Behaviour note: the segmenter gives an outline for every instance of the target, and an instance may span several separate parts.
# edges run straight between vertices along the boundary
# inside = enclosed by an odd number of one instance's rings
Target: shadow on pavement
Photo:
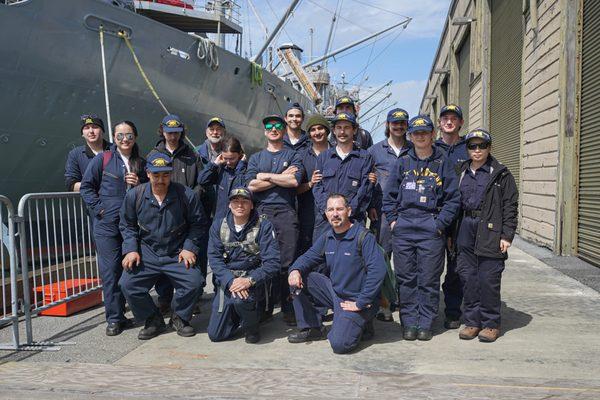
[[[515,309],[509,306],[503,301],[502,302],[501,314],[502,320],[502,335],[509,331],[522,328],[528,325],[532,321],[533,317],[529,314]]]

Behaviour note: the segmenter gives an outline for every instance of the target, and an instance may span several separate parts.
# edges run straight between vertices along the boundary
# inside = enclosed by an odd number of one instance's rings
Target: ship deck
[[[559,261],[557,269],[527,253],[524,246],[512,250],[503,278],[503,336],[494,344],[458,340],[457,331],[444,331],[441,320],[437,321],[432,342],[406,342],[401,339],[401,330],[396,312],[394,323],[375,322],[376,337],[349,355],[333,355],[326,341],[292,345],[285,340],[289,330],[282,322],[280,314],[262,327],[262,341],[257,345],[247,345],[242,337],[223,343],[211,343],[206,334],[210,303],[208,294],[202,312],[192,322],[200,333],[192,338],[182,338],[171,332],[146,342],[137,341],[137,327],[116,337],[105,337],[103,308],[95,308],[68,318],[37,317],[33,321],[34,337],[38,340],[77,342],[56,352],[0,352],[0,398],[94,399],[181,398],[323,398],[342,399],[367,398],[504,398],[532,399],[555,398],[598,399],[600,393],[600,293],[580,282],[596,284],[600,272],[592,267],[576,280],[557,270],[568,268],[568,261]],[[10,329],[0,330],[0,343],[9,341]]]

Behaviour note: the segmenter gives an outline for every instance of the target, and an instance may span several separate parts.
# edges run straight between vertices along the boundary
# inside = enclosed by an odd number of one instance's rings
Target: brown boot
[[[465,340],[470,340],[476,338],[479,333],[481,330],[481,328],[469,326],[465,326],[464,328],[460,330],[459,334],[459,338]]]
[[[479,333],[478,337],[481,342],[494,342],[498,338],[500,334],[500,330],[499,329],[491,328],[485,328]]]

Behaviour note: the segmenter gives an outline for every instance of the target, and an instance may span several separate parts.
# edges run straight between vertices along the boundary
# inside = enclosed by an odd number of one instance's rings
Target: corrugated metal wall
[[[493,0],[491,4],[491,57],[490,80],[490,129],[493,139],[493,155],[510,169],[518,185],[520,181],[520,147],[521,79],[522,52],[523,36],[521,7],[516,5],[514,0]]]
[[[459,86],[458,98],[460,108],[462,108],[464,121],[463,130],[469,130],[469,111],[470,89],[470,31],[464,40],[458,53]]]
[[[578,223],[578,252],[580,257],[600,267],[600,159],[599,155],[600,143],[600,43],[600,0],[584,0],[583,17],[581,115],[580,130],[580,145]]]

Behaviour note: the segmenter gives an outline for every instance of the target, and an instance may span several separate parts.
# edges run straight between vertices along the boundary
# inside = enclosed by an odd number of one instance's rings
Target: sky
[[[393,84],[362,105],[362,114],[391,92],[391,96],[363,118],[362,126],[369,130],[383,121],[387,112],[394,107],[404,108],[412,116],[417,113],[451,0],[301,0],[296,9],[273,44],[277,46],[291,42],[304,49],[302,62],[308,62],[311,45],[309,29],[314,29],[313,54],[315,58],[324,54],[332,17],[337,5],[342,5],[331,48],[336,49],[404,20],[408,17],[413,18],[405,29],[397,28],[379,37],[339,55],[329,61],[329,72],[334,83],[341,84],[343,74],[350,87],[361,86],[361,98],[365,98],[375,89],[393,79]],[[271,32],[292,0],[236,0],[240,6],[241,24],[244,30],[242,56],[255,55],[265,41],[265,33],[261,23],[252,11],[249,2],[254,5],[263,23]],[[383,125],[373,132],[375,140],[383,138]]]

